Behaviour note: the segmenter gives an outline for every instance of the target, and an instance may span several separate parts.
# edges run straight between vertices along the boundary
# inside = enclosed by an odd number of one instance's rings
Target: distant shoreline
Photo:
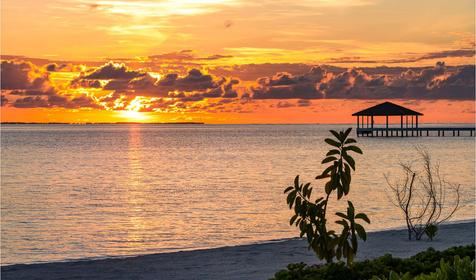
[[[140,124],[167,125],[173,125],[192,124],[196,124],[201,125],[206,123],[202,122],[92,122],[78,123],[56,122],[1,122],[0,125],[8,124],[9,125],[14,124],[18,124],[25,125],[23,124],[34,125],[105,125],[103,124],[109,125],[113,125],[117,124],[121,125],[128,124]]]
[[[128,125],[132,124],[147,125],[205,125],[342,125],[355,126],[355,123],[216,123],[194,122],[83,122],[79,123],[73,122],[70,123],[66,122],[0,122],[0,125]],[[453,123],[449,122],[429,122],[427,123],[421,123],[422,126],[423,124],[432,125],[449,124],[454,125],[476,125],[476,123],[463,123],[457,122]]]

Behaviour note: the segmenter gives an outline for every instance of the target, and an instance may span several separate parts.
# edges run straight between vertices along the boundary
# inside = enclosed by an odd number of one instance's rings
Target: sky
[[[211,123],[354,123],[352,113],[384,101],[390,101],[424,113],[421,122],[448,122],[475,123],[475,1],[459,0],[455,1],[315,0],[290,1],[286,0],[187,0],[183,1],[153,0],[4,0],[1,4],[1,54],[2,122],[172,122],[193,121]]]

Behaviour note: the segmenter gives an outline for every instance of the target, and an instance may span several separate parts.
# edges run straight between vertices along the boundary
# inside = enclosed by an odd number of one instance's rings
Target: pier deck
[[[475,127],[415,127],[411,128],[389,127],[377,128],[357,128],[356,132],[358,137],[362,136],[373,137],[410,137],[433,136],[443,137],[448,136],[454,137],[463,136],[470,137],[475,136]]]

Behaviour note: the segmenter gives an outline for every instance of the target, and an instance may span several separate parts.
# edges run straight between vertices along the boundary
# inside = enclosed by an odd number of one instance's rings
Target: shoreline
[[[313,252],[307,250],[307,242],[299,238],[288,238],[259,242],[250,244],[204,249],[184,250],[173,252],[151,254],[135,256],[124,256],[90,259],[70,260],[30,264],[17,264],[1,266],[2,279],[62,279],[66,278],[83,279],[267,279],[290,263],[303,262],[310,264],[319,263]],[[358,260],[374,258],[389,253],[397,257],[408,257],[430,247],[440,250],[450,247],[474,243],[475,237],[475,220],[467,220],[446,223],[440,226],[439,234],[434,241],[407,241],[405,229],[390,229],[372,232],[368,232],[368,241],[359,243],[360,250],[356,258]]]
[[[231,248],[243,246],[248,246],[268,244],[272,244],[291,241],[301,239],[298,237],[284,237],[286,238],[272,239],[252,242],[248,243],[232,245],[224,245],[213,247],[201,247],[186,249],[188,248],[180,248],[176,250],[165,251],[147,254],[116,255],[91,257],[80,258],[76,258],[60,260],[38,261],[27,263],[21,263],[5,264],[7,265],[0,264],[0,268],[19,265],[34,265],[56,263],[82,262],[87,261],[96,261],[114,259],[122,259],[139,257],[143,256],[187,252],[209,250],[221,249],[226,248]],[[368,230],[366,234],[377,233],[384,233],[390,231],[397,231],[406,230],[406,226],[399,226],[386,229]],[[463,219],[465,220],[449,221],[444,223],[443,226],[455,224],[459,224],[470,223],[474,221],[469,219]]]

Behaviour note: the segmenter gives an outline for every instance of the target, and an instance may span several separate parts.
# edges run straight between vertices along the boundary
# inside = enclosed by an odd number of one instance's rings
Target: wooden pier
[[[434,126],[426,127],[419,127],[418,117],[423,115],[423,114],[396,104],[389,102],[385,102],[355,113],[352,115],[357,117],[357,128],[356,133],[358,137],[362,136],[375,137],[411,137],[434,136],[442,137],[449,136],[455,137],[460,136],[472,137],[475,136],[475,127],[438,127]],[[377,116],[384,116],[386,121],[384,127],[376,127],[373,119]],[[400,126],[389,126],[389,116],[400,117]]]
[[[414,137],[431,136],[446,137],[444,136],[457,137],[463,136],[470,137],[475,136],[475,127],[420,127],[418,128],[357,128],[356,132],[358,137],[362,136],[373,137]]]

